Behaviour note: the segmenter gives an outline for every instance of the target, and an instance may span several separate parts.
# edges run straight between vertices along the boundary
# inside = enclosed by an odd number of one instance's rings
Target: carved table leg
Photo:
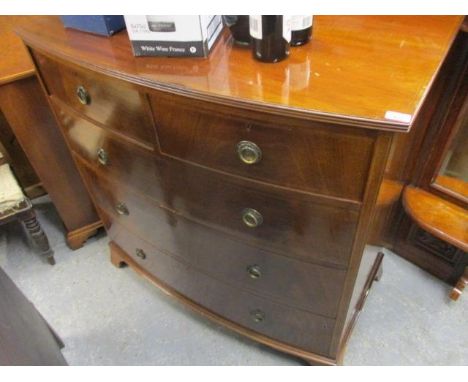
[[[24,213],[19,216],[33,242],[41,252],[42,255],[46,257],[49,264],[54,265],[55,264],[54,253],[50,246],[48,239],[39,222],[34,211],[31,209]]]
[[[463,274],[458,281],[456,285],[452,290],[449,295],[452,300],[456,301],[461,295],[463,291],[468,283],[468,266],[467,268],[466,266]]]

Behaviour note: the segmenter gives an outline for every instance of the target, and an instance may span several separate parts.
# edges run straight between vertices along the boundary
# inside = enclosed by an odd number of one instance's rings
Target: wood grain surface
[[[403,196],[403,204],[406,211],[416,223],[435,236],[450,243],[468,253],[468,212],[467,210],[437,196],[416,187],[409,186],[405,188]]]
[[[362,127],[379,128],[408,131],[441,64],[463,20],[462,16],[318,16],[314,18],[312,41],[304,46],[292,49],[289,59],[276,64],[259,63],[252,59],[250,50],[234,46],[231,37],[226,30],[207,59],[134,57],[126,31],[119,32],[111,38],[101,37],[77,31],[64,29],[58,17],[38,17],[32,22],[19,25],[19,34],[29,44],[92,69],[134,82],[191,96],[286,115],[295,115],[316,120],[335,121],[347,124],[356,124],[357,119]]]
[[[2,57],[0,60],[0,85],[22,78],[34,75],[35,71],[34,66],[24,45],[20,38],[14,33],[14,28],[20,25],[24,25],[34,20],[34,18],[30,16],[0,16],[0,44],[2,51],[1,53]]]
[[[134,57],[125,31],[107,39],[63,28],[56,17],[38,18],[19,32],[29,46],[75,160],[110,235],[113,263],[127,262],[190,305],[209,312],[229,326],[238,326],[252,338],[303,354],[304,358],[328,364],[340,359],[364,297],[378,267],[360,261],[369,238],[378,195],[389,157],[400,154],[391,150],[396,133],[409,131],[449,50],[463,18],[459,17],[316,17],[312,42],[293,51],[290,58],[273,66],[252,61],[250,51],[234,46],[227,30],[208,59]],[[249,165],[237,151],[239,141],[249,141],[262,151],[261,159]],[[262,223],[253,228],[241,225],[246,207],[262,215]],[[253,284],[245,270],[256,264],[264,273],[264,283]],[[92,101],[77,104],[77,87],[84,82]],[[252,320],[252,311],[263,310],[263,326]],[[104,165],[97,154],[102,147],[109,156]]]
[[[38,82],[36,77],[30,77],[5,84],[0,87],[0,106],[12,128],[16,137],[26,152],[31,163],[49,194],[62,219],[67,231],[71,232],[97,222],[99,219],[65,144],[64,139],[59,130]]]

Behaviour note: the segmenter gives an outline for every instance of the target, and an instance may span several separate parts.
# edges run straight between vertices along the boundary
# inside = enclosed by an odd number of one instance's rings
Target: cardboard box
[[[214,45],[223,28],[223,24],[221,15],[193,15],[189,16],[169,15],[142,16],[138,15],[124,16],[128,34],[132,44],[133,51],[135,56],[172,56],[207,57],[210,51]]]
[[[60,16],[62,22],[66,28],[70,28],[92,33],[102,35],[109,36],[125,28],[125,22],[122,15],[93,16],[87,15],[67,15],[65,16]]]

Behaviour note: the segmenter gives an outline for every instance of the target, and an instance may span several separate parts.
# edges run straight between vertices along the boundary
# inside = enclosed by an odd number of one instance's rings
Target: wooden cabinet
[[[38,191],[29,193],[28,187],[39,178],[41,186],[45,188],[54,204],[65,227],[67,244],[73,249],[77,249],[102,226],[99,218],[58,128],[35,72],[33,64],[19,37],[13,32],[14,26],[30,24],[36,18],[25,16],[0,16],[0,48],[5,53],[0,62],[0,140],[13,158],[12,166],[29,196],[33,197],[38,195]]]
[[[125,263],[192,308],[230,328],[270,346],[319,364],[340,364],[347,341],[369,289],[381,270],[382,254],[363,257],[364,248],[369,239],[371,221],[395,136],[409,131],[423,101],[422,93],[429,87],[460,26],[461,17],[356,17],[316,17],[313,42],[292,52],[290,59],[270,66],[253,61],[249,52],[233,45],[227,30],[208,59],[134,58],[125,32],[108,39],[63,29],[56,17],[45,17],[19,31],[29,49],[70,150],[109,234],[112,261],[116,266]],[[304,74],[299,85],[292,66],[307,63]]]

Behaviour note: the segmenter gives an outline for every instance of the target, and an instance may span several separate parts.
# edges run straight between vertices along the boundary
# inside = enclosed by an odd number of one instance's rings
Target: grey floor
[[[201,318],[167,296],[128,268],[117,269],[110,264],[106,236],[102,234],[89,240],[85,247],[76,251],[70,251],[65,244],[61,225],[52,205],[45,196],[35,202],[42,223],[55,250],[57,264],[52,268],[30,250],[21,228],[16,223],[0,226],[0,265],[23,291],[61,336],[66,345],[63,352],[70,365],[301,365],[300,361],[252,342]],[[345,365],[468,365],[468,334],[466,318],[468,314],[468,293],[455,303],[446,298],[450,287],[388,251],[384,261],[384,275],[379,283],[375,283],[351,339],[345,359]]]

